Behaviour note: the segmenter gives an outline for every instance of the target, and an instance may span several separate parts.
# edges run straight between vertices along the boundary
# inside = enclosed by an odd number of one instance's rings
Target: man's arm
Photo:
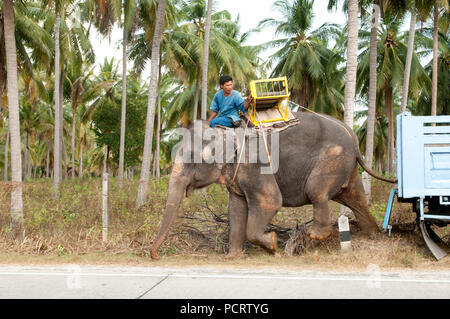
[[[249,95],[246,99],[244,103],[244,106],[245,110],[248,110],[248,108],[253,99],[251,95]]]
[[[215,111],[211,111],[211,115],[209,119],[208,118],[208,122],[210,122],[216,117],[218,113]]]
[[[245,100],[239,95],[238,99],[240,100],[237,105],[238,108],[241,112],[246,113],[253,99],[251,95],[248,96]]]
[[[217,92],[216,95],[214,97],[210,107],[211,112],[210,119],[209,117],[208,122],[212,121],[217,115],[219,113],[220,109],[220,107],[217,100]]]

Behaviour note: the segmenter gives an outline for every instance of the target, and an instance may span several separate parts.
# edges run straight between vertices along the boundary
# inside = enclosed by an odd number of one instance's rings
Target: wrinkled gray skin
[[[281,207],[297,207],[308,204],[313,204],[314,219],[307,232],[312,239],[325,239],[330,235],[332,229],[328,201],[333,200],[352,209],[362,232],[368,234],[375,232],[378,228],[374,219],[370,214],[366,201],[364,191],[358,172],[358,162],[373,176],[377,177],[363,164],[354,133],[342,123],[330,117],[325,118],[311,113],[293,113],[300,121],[299,125],[290,128],[280,133],[280,142],[279,169],[275,174],[267,175],[260,173],[260,164],[241,164],[235,181],[231,184],[237,164],[189,164],[175,163],[171,175],[165,212],[161,226],[151,250],[151,258],[158,259],[157,251],[169,232],[170,227],[176,218],[179,207],[185,192],[187,197],[193,190],[215,183],[225,184],[229,192],[229,203],[228,210],[230,226],[230,248],[227,257],[231,258],[241,256],[245,239],[271,253],[275,253],[277,246],[277,238],[275,232],[265,232],[269,223]],[[204,128],[208,127],[208,122],[202,122]]]

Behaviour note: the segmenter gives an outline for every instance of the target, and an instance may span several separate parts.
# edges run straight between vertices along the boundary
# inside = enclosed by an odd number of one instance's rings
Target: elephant
[[[267,227],[281,207],[296,207],[313,204],[313,221],[306,231],[311,239],[322,240],[330,236],[332,231],[331,217],[328,206],[328,201],[333,200],[350,208],[354,213],[358,224],[363,234],[371,235],[379,229],[369,210],[358,169],[358,164],[373,177],[393,184],[397,181],[378,176],[364,164],[354,132],[341,121],[322,114],[301,112],[293,112],[298,124],[279,132],[278,169],[272,173],[261,173],[263,159],[256,162],[230,161],[226,157],[222,163],[204,159],[211,155],[212,141],[196,150],[186,143],[192,143],[196,133],[190,127],[191,137],[183,139],[182,145],[176,154],[170,178],[166,206],[160,228],[151,248],[150,254],[153,259],[158,259],[158,249],[164,241],[177,215],[184,193],[188,196],[194,190],[216,183],[225,185],[229,193],[228,211],[229,225],[229,250],[226,258],[234,258],[242,256],[245,239],[272,254],[277,250],[277,237],[275,232],[266,232]],[[184,159],[192,160],[196,152],[203,155],[201,162],[189,162]],[[233,150],[225,152],[236,159],[238,145]],[[202,121],[200,126],[204,128],[208,127],[208,121]]]

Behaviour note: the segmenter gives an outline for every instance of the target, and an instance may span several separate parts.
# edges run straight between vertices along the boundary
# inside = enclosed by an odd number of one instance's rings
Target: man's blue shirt
[[[238,111],[240,110],[241,112],[246,113],[247,111],[244,106],[245,100],[241,97],[240,93],[234,90],[232,92],[228,97],[224,97],[223,90],[218,91],[214,97],[210,108],[214,111],[219,113],[216,117],[225,117],[230,118],[234,121],[238,121],[240,119]]]

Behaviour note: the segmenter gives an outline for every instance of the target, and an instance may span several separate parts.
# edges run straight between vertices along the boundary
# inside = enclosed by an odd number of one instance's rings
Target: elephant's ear
[[[218,169],[222,169],[223,165],[227,163],[234,163],[236,160],[237,142],[236,135],[233,129],[212,129],[205,132],[203,141],[204,143],[202,151],[202,158],[204,163],[213,164],[213,163],[217,165]]]

